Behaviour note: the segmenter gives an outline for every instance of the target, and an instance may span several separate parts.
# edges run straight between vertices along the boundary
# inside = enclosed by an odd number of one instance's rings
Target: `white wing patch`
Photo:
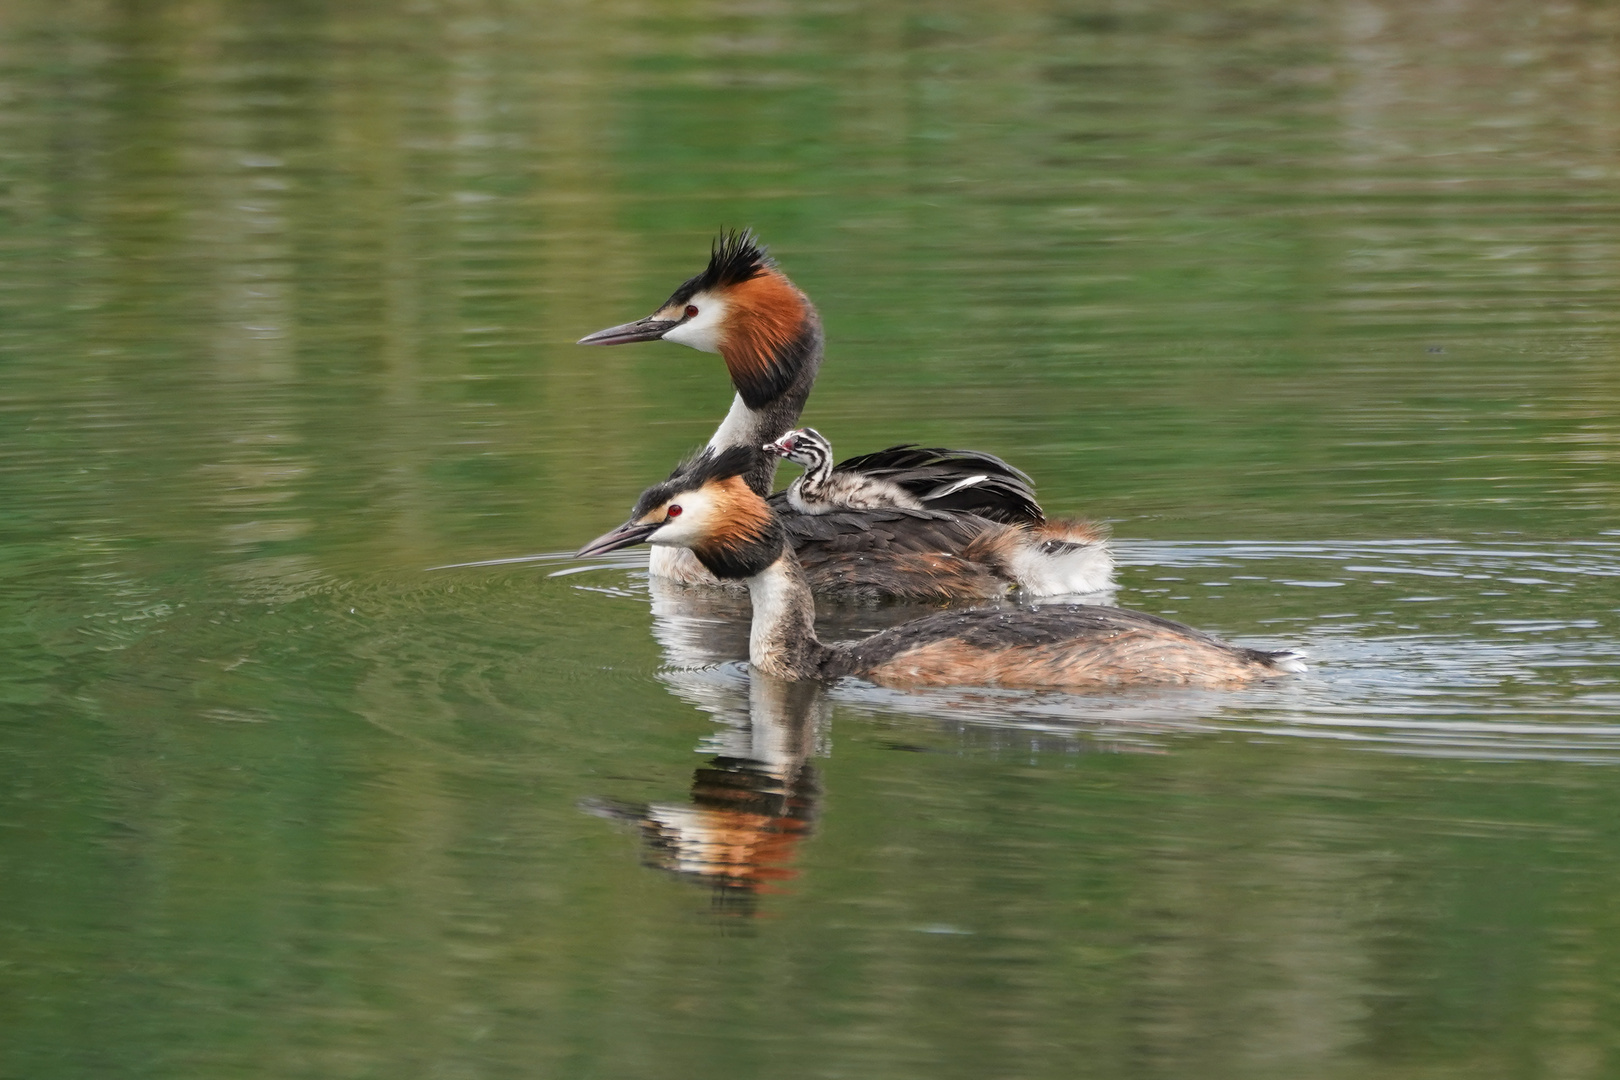
[[[989,479],[988,474],[978,474],[938,487],[921,498],[924,503],[944,497],[956,492],[983,482]]]

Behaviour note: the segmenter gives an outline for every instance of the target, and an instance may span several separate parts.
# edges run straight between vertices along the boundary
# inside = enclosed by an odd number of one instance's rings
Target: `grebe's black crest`
[[[707,447],[683,463],[671,475],[670,479],[689,488],[699,487],[707,483],[723,481],[732,477],[746,475],[755,460],[754,448],[746,446],[732,446],[721,449]]]
[[[665,481],[647,488],[639,498],[633,510],[633,517],[639,517],[658,507],[680,493],[698,489],[711,482],[719,482],[733,477],[745,475],[753,466],[757,455],[747,446],[735,446],[717,450],[709,446],[678,464]]]
[[[710,262],[703,272],[687,280],[672,295],[666,306],[684,303],[699,293],[732,287],[753,279],[775,268],[776,264],[751,228],[740,230],[723,230],[712,244]]]

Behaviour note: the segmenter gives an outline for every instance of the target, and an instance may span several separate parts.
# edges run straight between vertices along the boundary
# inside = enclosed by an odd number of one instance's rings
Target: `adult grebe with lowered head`
[[[743,479],[754,459],[747,447],[702,454],[670,480],[645,490],[627,523],[584,546],[579,555],[599,554],[639,543],[687,549],[718,579],[746,581],[753,605],[749,652],[754,668],[784,679],[822,679],[853,675],[891,686],[980,685],[1019,688],[1092,688],[1150,684],[1229,685],[1305,670],[1301,657],[1292,651],[1264,651],[1235,646],[1162,617],[1122,609],[1085,605],[1053,605],[1025,608],[986,608],[943,612],[894,626],[852,645],[826,645],[815,636],[812,593],[778,515]]]

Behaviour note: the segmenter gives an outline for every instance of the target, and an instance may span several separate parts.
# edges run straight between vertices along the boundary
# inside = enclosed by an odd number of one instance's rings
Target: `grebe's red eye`
[[[684,314],[685,318],[689,319],[698,315],[699,311],[697,307],[689,304],[685,309]]]
[[[666,515],[667,518],[674,518],[680,516],[682,512],[682,507],[677,504],[672,504],[667,508]]]

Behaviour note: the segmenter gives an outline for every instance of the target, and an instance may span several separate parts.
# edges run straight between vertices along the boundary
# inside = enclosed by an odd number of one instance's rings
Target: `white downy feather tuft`
[[[1009,569],[1021,589],[1038,596],[1092,593],[1114,588],[1113,573],[1114,561],[1105,541],[1098,540],[1091,543],[1061,546],[1056,552],[1043,551],[1041,543],[1033,542],[1021,543],[1013,552]]]

